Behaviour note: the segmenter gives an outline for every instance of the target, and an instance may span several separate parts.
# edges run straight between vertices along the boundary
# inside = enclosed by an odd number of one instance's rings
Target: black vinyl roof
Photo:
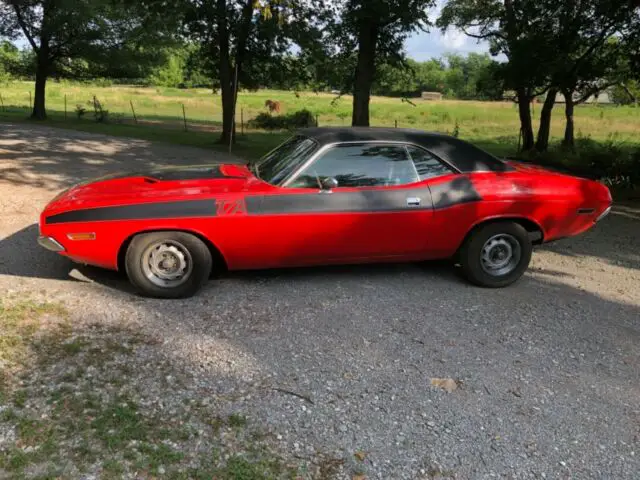
[[[429,151],[450,164],[463,173],[490,171],[497,172],[503,172],[515,170],[511,166],[472,144],[451,136],[438,133],[411,129],[404,129],[369,127],[317,127],[298,130],[298,134],[313,139],[322,146],[335,143],[380,141],[401,142],[417,145]]]

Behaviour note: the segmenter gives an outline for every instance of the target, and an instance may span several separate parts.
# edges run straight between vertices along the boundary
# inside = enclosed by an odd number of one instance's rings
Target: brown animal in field
[[[275,112],[279,114],[281,110],[281,103],[278,101],[267,100],[265,103],[265,107],[269,110],[269,114]]]

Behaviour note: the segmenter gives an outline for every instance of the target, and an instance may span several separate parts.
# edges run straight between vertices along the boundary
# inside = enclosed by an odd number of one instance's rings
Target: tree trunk
[[[229,72],[227,81],[224,80],[228,75],[223,75],[221,67],[220,75],[220,79],[222,83],[221,90],[222,107],[223,127],[221,136],[219,142],[228,145],[232,142],[235,142],[235,121],[234,117],[235,109],[235,83],[231,75],[230,68],[228,68]]]
[[[544,152],[548,150],[550,133],[552,111],[554,107],[556,97],[558,92],[558,88],[550,88],[545,99],[545,101],[541,111],[539,128],[535,147],[537,151]]]
[[[529,95],[525,88],[517,88],[519,114],[521,127],[522,141],[522,151],[528,151],[534,149],[534,136],[531,115],[531,95]]]
[[[219,52],[219,74],[221,95],[223,116],[223,127],[221,136],[219,142],[225,144],[230,144],[233,138],[234,94],[235,87],[231,64],[230,53],[230,42],[229,29],[227,21],[226,0],[217,0],[217,18],[218,30]]]
[[[38,120],[44,120],[47,118],[45,100],[46,84],[49,72],[48,48],[44,45],[40,47],[37,56],[36,74],[35,85],[35,91],[33,107],[31,118]]]
[[[249,33],[252,26],[253,0],[245,0],[242,12],[242,18],[237,37],[237,42],[235,50],[235,69],[232,65],[230,52],[231,48],[229,26],[227,20],[227,0],[217,0],[216,6],[217,10],[217,15],[219,50],[219,73],[221,88],[221,94],[223,114],[223,130],[219,142],[227,145],[236,140],[235,132],[236,128],[235,113],[238,85],[238,79],[241,72],[245,54],[246,53]]]
[[[370,121],[369,106],[371,89],[375,75],[375,62],[376,50],[379,32],[379,25],[372,19],[364,18],[359,26],[358,51],[358,59],[355,73],[353,107],[352,126],[370,126]]]
[[[575,145],[574,130],[574,108],[573,91],[567,90],[563,90],[563,94],[565,97],[565,112],[566,122],[565,133],[564,138],[562,144],[565,148],[573,149]]]

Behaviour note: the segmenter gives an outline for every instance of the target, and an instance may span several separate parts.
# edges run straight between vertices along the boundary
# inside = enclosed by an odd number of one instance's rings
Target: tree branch
[[[11,4],[15,12],[18,24],[19,24],[24,34],[34,51],[37,53],[39,52],[39,48],[34,39],[25,21],[21,11],[19,7],[16,3],[12,2]]]
[[[480,39],[487,39],[493,37],[499,38],[500,39],[505,40],[507,39],[503,35],[498,32],[494,31],[484,34],[475,34],[471,33],[466,29],[461,27],[462,32],[466,35],[473,38]]]
[[[574,104],[580,104],[586,102],[590,97],[599,93],[616,84],[616,82],[608,82],[602,85],[588,89],[586,93],[575,101]]]
[[[570,71],[571,74],[575,73],[581,65],[598,47],[603,45],[607,37],[613,33],[610,29],[614,28],[616,24],[612,23],[608,26],[607,26],[597,38],[581,56],[575,61],[574,66]]]
[[[65,41],[61,42],[54,47],[50,49],[49,59],[54,60],[63,55],[63,48],[72,43],[75,38],[75,35],[69,35]],[[119,46],[115,45],[110,48],[112,48]]]

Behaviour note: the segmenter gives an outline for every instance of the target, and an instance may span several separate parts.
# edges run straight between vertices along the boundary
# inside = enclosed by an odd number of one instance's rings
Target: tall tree
[[[151,38],[158,40],[162,36],[155,33],[161,32],[160,25],[166,25],[167,21],[153,7],[162,1],[146,0],[141,1],[131,0],[0,0],[0,34],[9,38],[24,37],[36,55],[35,91],[32,118],[37,119],[46,119],[45,93],[47,80],[63,62],[79,58],[95,58],[101,55],[112,55],[113,52],[138,50]]]
[[[346,54],[357,50],[356,63],[353,78],[353,111],[352,122],[353,126],[369,126],[369,106],[371,91],[376,75],[376,67],[379,62],[396,63],[402,60],[402,49],[404,41],[410,33],[420,29],[426,29],[429,24],[427,9],[435,4],[435,0],[344,0],[339,21],[335,25],[335,32],[340,50]]]
[[[517,100],[524,151],[534,148],[534,135],[531,114],[531,103],[535,97],[545,92],[548,88],[546,66],[548,59],[548,50],[540,47],[546,45],[543,34],[553,10],[549,5],[559,3],[554,0],[450,0],[444,7],[437,23],[444,31],[451,26],[460,29],[470,37],[488,41],[493,55],[502,54],[509,60],[501,70],[506,88],[515,90]]]
[[[223,119],[223,128],[220,141],[225,144],[231,142],[234,137],[235,125],[235,109],[239,85],[251,88],[259,86],[260,76],[252,75],[255,70],[282,58],[294,43],[303,46],[318,39],[318,30],[311,21],[315,13],[319,19],[323,11],[323,0],[184,0],[186,34],[192,39],[197,39],[212,60],[209,65],[221,92]]]
[[[544,151],[548,147],[551,113],[557,92],[561,92],[565,99],[565,112],[566,124],[563,144],[567,147],[574,148],[574,121],[573,117],[575,105],[585,102],[591,97],[621,81],[630,73],[628,58],[629,54],[620,39],[632,28],[638,16],[630,4],[616,0],[566,0],[558,3],[556,9],[545,26],[544,35],[547,43],[540,46],[549,51],[547,64],[550,87],[541,115],[541,120],[536,147],[537,151]]]

